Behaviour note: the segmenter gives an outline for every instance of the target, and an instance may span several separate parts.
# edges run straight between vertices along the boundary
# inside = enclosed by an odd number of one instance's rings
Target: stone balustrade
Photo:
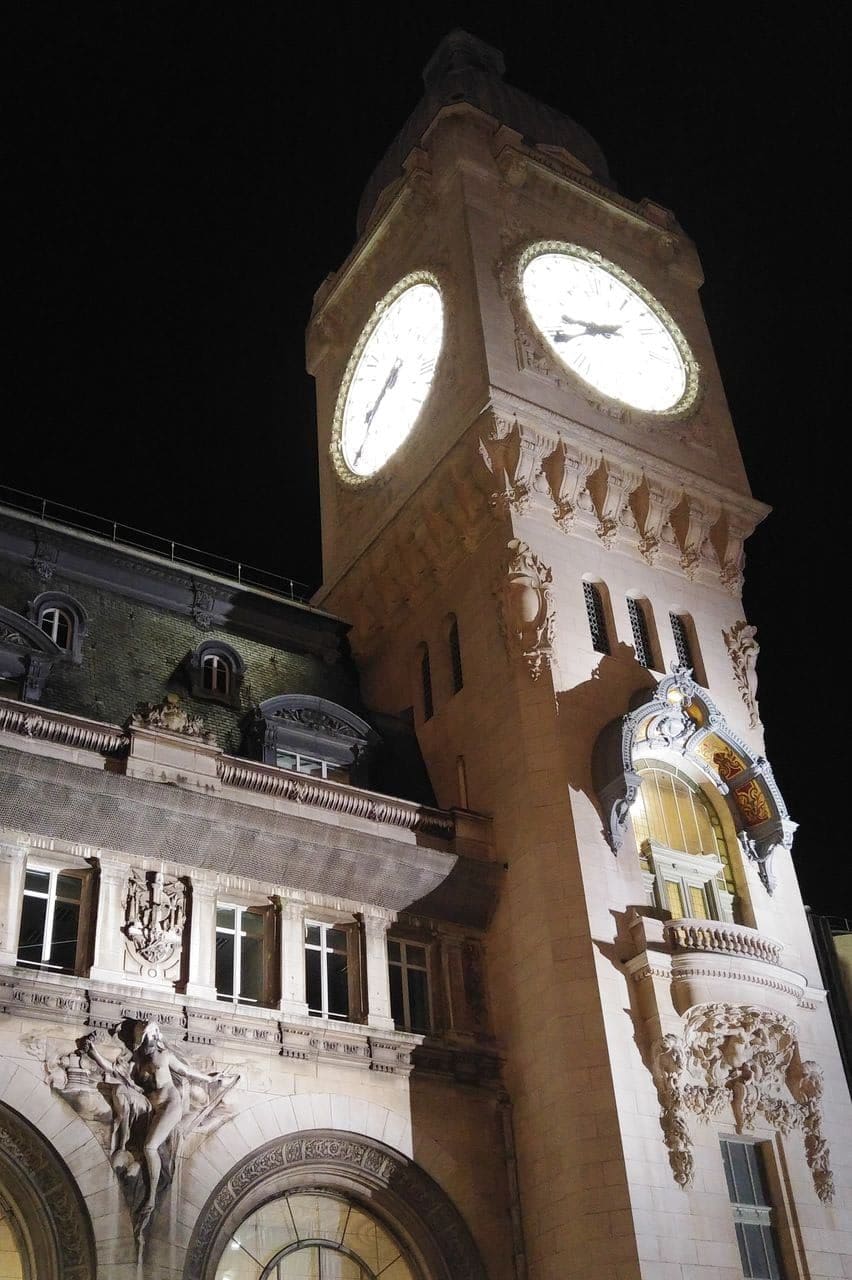
[[[685,919],[668,920],[664,926],[664,939],[673,951],[705,952],[750,958],[778,966],[784,945],[750,927],[732,923],[701,919]]]

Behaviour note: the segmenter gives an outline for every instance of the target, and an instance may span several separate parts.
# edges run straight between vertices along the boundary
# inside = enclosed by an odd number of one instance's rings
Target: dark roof
[[[358,209],[358,235],[362,233],[383,190],[399,178],[405,159],[421,139],[431,122],[443,107],[465,101],[520,133],[530,145],[561,146],[587,166],[595,178],[607,185],[612,183],[605,157],[590,134],[572,120],[502,80],[505,64],[500,51],[457,28],[441,42],[423,72],[426,91],[416,108],[388,148],[366,184]]]

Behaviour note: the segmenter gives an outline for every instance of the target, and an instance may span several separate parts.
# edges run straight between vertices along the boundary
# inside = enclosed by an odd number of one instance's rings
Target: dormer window
[[[43,593],[34,600],[29,607],[29,615],[37,627],[69,658],[76,663],[82,662],[82,648],[87,622],[86,614],[81,605],[72,597],[64,593],[52,591]]]
[[[202,688],[208,692],[225,696],[229,695],[233,673],[231,663],[224,657],[216,653],[211,653],[204,656],[201,663],[201,678]]]
[[[240,705],[240,693],[244,671],[243,660],[234,648],[223,641],[210,639],[203,641],[190,656],[188,665],[190,690],[193,697],[220,702],[236,707]]]
[[[39,621],[40,627],[59,648],[67,651],[70,647],[73,635],[73,620],[66,611],[57,607],[51,607],[42,612]]]
[[[363,786],[368,782],[370,753],[379,740],[374,730],[362,719],[344,707],[313,695],[288,694],[267,700],[260,705],[258,731],[261,736],[261,754],[264,762],[311,776]]]

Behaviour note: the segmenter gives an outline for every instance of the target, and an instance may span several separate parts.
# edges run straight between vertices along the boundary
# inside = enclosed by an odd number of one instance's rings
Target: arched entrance
[[[97,1273],[93,1233],[85,1205],[65,1164],[49,1144],[28,1121],[4,1104],[0,1104],[0,1208],[3,1249],[0,1258],[0,1280],[93,1280]]]
[[[333,1131],[312,1131],[273,1140],[241,1161],[214,1189],[198,1218],[188,1251],[184,1280],[302,1280],[303,1275],[322,1280],[465,1280],[486,1280],[484,1267],[465,1223],[450,1200],[424,1171],[402,1154],[360,1135]]]

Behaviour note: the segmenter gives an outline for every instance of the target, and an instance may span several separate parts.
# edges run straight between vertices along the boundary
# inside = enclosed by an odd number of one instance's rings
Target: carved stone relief
[[[499,594],[500,620],[510,657],[521,657],[526,664],[533,680],[537,680],[543,670],[551,665],[555,608],[551,592],[552,573],[526,543],[513,538],[507,545],[509,561]]]
[[[804,1136],[805,1153],[818,1197],[825,1203],[833,1199],[834,1189],[828,1147],[822,1132],[822,1073],[817,1063],[800,1059],[796,1025],[786,1016],[760,1007],[723,1004],[708,1004],[694,1007],[688,1014],[682,1036],[666,1033],[655,1047],[652,1067],[662,1109],[660,1121],[675,1180],[683,1187],[693,1184],[694,1160],[689,1124],[690,1113],[706,1123],[730,1107],[738,1134],[752,1131],[758,1114],[784,1134],[800,1128]]]
[[[176,1159],[185,1140],[194,1132],[211,1132],[229,1117],[223,1102],[241,1077],[237,1074],[201,1071],[163,1040],[158,1024],[127,1019],[104,1040],[94,1031],[73,1043],[53,1041],[40,1042],[48,1082],[92,1128],[109,1123],[109,1160],[120,1182],[132,1217],[140,1257],[150,1221],[161,1196],[171,1182]]]
[[[731,661],[738,690],[749,714],[749,726],[754,729],[758,722],[756,662],[760,647],[756,639],[756,627],[748,624],[743,619],[733,624],[730,630],[721,632]]]
[[[186,891],[183,880],[160,872],[147,872],[132,868],[129,874],[123,903],[125,914],[124,930],[131,959],[139,965],[140,974],[149,978],[166,978],[179,963],[181,945],[186,916]]]
[[[198,739],[208,744],[215,744],[215,735],[207,730],[203,719],[188,712],[182,705],[179,695],[170,692],[160,704],[139,703],[130,721],[131,727],[158,730]]]

